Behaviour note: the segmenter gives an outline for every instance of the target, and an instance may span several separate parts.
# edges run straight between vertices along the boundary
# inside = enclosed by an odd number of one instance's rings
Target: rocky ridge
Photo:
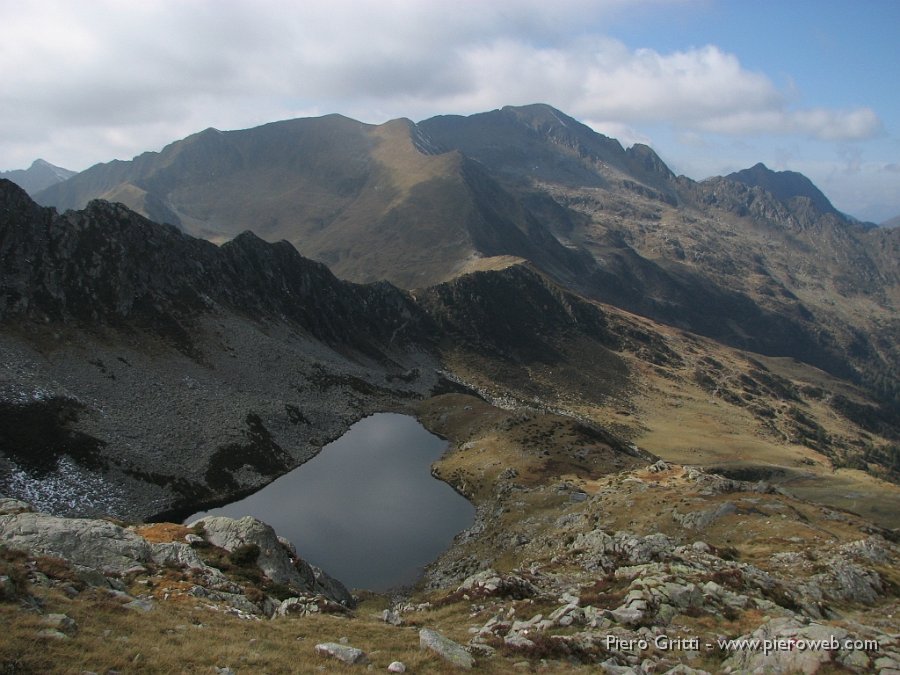
[[[307,459],[367,413],[398,408],[406,400],[427,394],[438,382],[436,358],[429,353],[429,319],[406,294],[386,284],[359,286],[337,280],[323,265],[303,259],[289,244],[268,244],[248,233],[221,248],[149,221],[119,205],[96,202],[84,211],[61,214],[36,206],[16,185],[0,182],[0,257],[4,271],[0,284],[0,316],[2,320],[0,382],[0,483],[4,490],[58,513],[103,514],[143,518],[175,509],[192,509],[200,504],[259,487]]]

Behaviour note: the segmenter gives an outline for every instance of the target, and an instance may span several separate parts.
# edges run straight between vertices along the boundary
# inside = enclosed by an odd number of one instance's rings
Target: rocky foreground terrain
[[[694,468],[657,462],[589,481],[543,481],[521,484],[512,469],[494,487],[492,498],[478,505],[482,516],[428,572],[425,587],[388,598],[365,593],[352,597],[340,583],[306,564],[293,546],[256,519],[208,518],[193,524],[128,525],[107,520],[67,519],[36,512],[24,501],[0,501],[1,610],[10,632],[0,643],[0,658],[7,672],[305,672],[373,669],[392,672],[450,672],[473,669],[485,672],[731,673],[900,672],[900,637],[897,633],[898,548],[895,533],[870,526],[854,516],[795,500],[766,484],[734,481]],[[192,637],[206,632],[218,647],[204,652]]]

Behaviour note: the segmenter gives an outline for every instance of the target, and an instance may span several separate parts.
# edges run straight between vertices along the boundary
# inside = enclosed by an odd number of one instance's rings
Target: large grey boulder
[[[499,596],[520,599],[533,597],[538,593],[538,589],[528,580],[513,573],[503,574],[491,569],[486,569],[466,578],[458,588],[458,592],[464,592],[477,597]]]
[[[121,574],[138,565],[151,561],[151,545],[137,534],[118,525],[104,520],[63,518],[41,513],[26,513],[0,516],[0,542],[12,548],[63,558],[75,565],[99,570],[105,574]]]
[[[815,623],[805,624],[795,618],[783,617],[770,620],[756,629],[753,633],[743,636],[737,640],[759,640],[759,644],[775,645],[770,649],[746,649],[736,650],[721,664],[724,669],[729,668],[731,672],[766,673],[816,673],[826,664],[843,654],[842,646],[848,634],[843,628]]]
[[[673,511],[672,515],[674,520],[678,521],[685,529],[692,529],[701,530],[706,528],[716,521],[725,516],[733,514],[738,511],[737,506],[731,502],[725,502],[717,506],[702,510],[686,513],[681,513],[677,511]]]
[[[663,534],[658,533],[642,536],[619,530],[612,536],[599,528],[588,532],[579,534],[569,546],[569,550],[579,556],[587,569],[602,569],[608,572],[625,565],[641,565],[656,561],[668,560],[674,556],[675,542]]]
[[[271,526],[251,516],[247,516],[237,520],[218,516],[210,516],[191,523],[190,528],[202,524],[203,535],[209,543],[229,551],[245,545],[255,545],[260,549],[256,564],[265,575],[274,582],[286,585],[300,592],[319,594],[345,605],[349,605],[353,602],[351,594],[341,583],[292,554],[291,549],[282,542]]]
[[[200,571],[207,583],[214,586],[227,585],[227,579],[220,571],[205,564],[189,545],[181,543],[150,543],[133,531],[109,521],[94,519],[65,518],[37,512],[20,512],[10,515],[0,515],[0,541],[9,547],[28,551],[35,554],[48,555],[64,559],[84,573],[81,577],[95,585],[103,585],[107,582],[101,575],[121,575],[150,563],[188,568]],[[89,581],[92,573],[95,577],[94,582]]]
[[[419,631],[420,644],[420,648],[429,650],[434,652],[440,656],[445,660],[458,668],[468,670],[474,666],[474,658],[459,644],[445,637],[436,631],[430,629],[424,628]]]
[[[363,664],[368,662],[368,657],[362,650],[348,645],[344,645],[337,643],[329,642],[315,645],[315,650],[317,654],[333,658],[348,664]]]
[[[150,554],[153,562],[161,566],[168,566],[181,567],[205,571],[207,575],[216,581],[224,583],[226,579],[219,570],[210,567],[200,559],[197,553],[190,545],[178,542],[170,542],[168,543],[154,543],[150,545]]]

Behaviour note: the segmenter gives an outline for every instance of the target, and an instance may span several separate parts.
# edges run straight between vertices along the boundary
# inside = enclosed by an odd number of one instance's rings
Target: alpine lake
[[[192,515],[185,522],[189,523],[208,516],[255,517],[272,526],[278,534],[293,542],[303,560],[318,566],[350,588],[384,591],[412,584],[421,576],[424,566],[438,557],[450,544],[455,535],[473,523],[475,508],[445,483],[432,477],[430,467],[445,451],[447,442],[427,431],[414,417],[391,413],[378,413],[356,423],[340,438],[325,446],[315,457],[246,498],[218,508]]]

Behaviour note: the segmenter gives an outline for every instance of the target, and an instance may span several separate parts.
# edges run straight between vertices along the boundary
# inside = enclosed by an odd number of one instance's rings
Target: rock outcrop
[[[320,595],[346,606],[353,603],[352,595],[340,582],[298,557],[291,547],[285,545],[271,526],[255,518],[249,516],[236,520],[224,517],[206,517],[190,525],[201,530],[206,541],[231,553],[240,547],[254,547],[258,552],[255,562],[262,572],[272,581],[312,595]]]
[[[101,519],[66,518],[35,512],[25,502],[2,498],[0,502],[0,545],[36,556],[51,556],[71,567],[82,584],[123,591],[123,578],[152,578],[158,570],[181,570],[191,583],[188,594],[222,603],[240,614],[252,616],[285,616],[289,614],[323,612],[346,612],[354,598],[340,582],[302,560],[289,544],[278,538],[271,527],[251,517],[234,520],[222,517],[207,518],[192,526],[184,541],[148,541],[139,530]],[[227,553],[227,570],[236,566],[255,569],[261,591],[250,594],[257,600],[247,600],[246,580],[232,578],[215,564]],[[265,594],[269,587],[284,589],[294,595],[282,601]]]

